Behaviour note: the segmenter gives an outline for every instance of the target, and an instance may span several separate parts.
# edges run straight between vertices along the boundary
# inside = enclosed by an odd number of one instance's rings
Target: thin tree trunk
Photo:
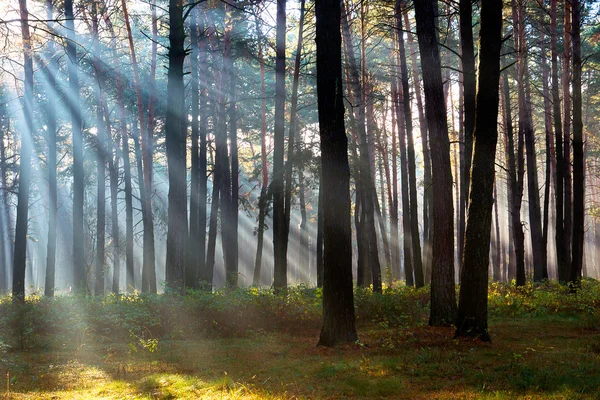
[[[27,240],[29,205],[29,198],[31,179],[31,160],[33,153],[34,132],[33,121],[33,66],[31,37],[28,23],[29,17],[26,0],[19,0],[19,4],[21,24],[21,34],[23,43],[24,69],[23,119],[24,123],[20,150],[19,179],[17,207],[17,213],[14,248],[12,293],[14,301],[25,302],[25,278],[27,254]]]
[[[408,180],[409,186],[410,208],[410,219],[411,235],[412,253],[414,266],[415,284],[417,288],[424,286],[424,279],[418,218],[418,210],[415,155],[413,135],[412,116],[410,105],[410,98],[408,74],[407,62],[403,34],[401,7],[405,5],[401,1],[397,1],[396,17],[397,35],[398,42],[402,88],[403,98],[402,96],[405,121],[407,148]]]
[[[582,70],[580,29],[581,27],[581,5],[579,0],[573,0],[572,7],[573,27],[572,31],[573,47],[573,79],[572,83],[573,91],[573,231],[572,254],[572,262],[569,279],[571,286],[571,290],[575,291],[581,284],[584,250],[584,236],[585,192],[584,188],[585,182],[585,175],[582,110],[581,70]]]
[[[87,278],[85,274],[83,216],[84,186],[84,176],[83,161],[84,155],[81,106],[79,100],[79,81],[77,67],[76,35],[74,25],[73,0],[65,0],[64,4],[67,35],[67,46],[69,85],[71,102],[69,106],[71,117],[73,152],[73,287],[76,292],[87,291]]]
[[[93,62],[97,86],[95,91],[96,111],[97,147],[97,205],[96,238],[95,285],[94,294],[97,296],[104,294],[104,283],[106,224],[106,163],[107,145],[103,107],[104,101],[104,82],[103,69],[99,58],[100,52],[100,47],[98,31],[98,19],[97,0],[92,1],[91,17],[92,21],[94,58]]]
[[[572,191],[571,166],[571,140],[570,136],[571,124],[571,98],[570,94],[571,72],[571,44],[572,26],[571,22],[572,12],[571,1],[564,1],[564,34],[563,45],[564,51],[562,80],[563,92],[563,149],[564,147],[563,160],[564,196],[564,211],[563,215],[564,221],[564,246],[566,267],[566,274],[565,278],[570,280],[569,272],[571,265],[573,224]]]
[[[498,199],[496,179],[494,181],[493,193],[494,199],[494,206],[495,228],[495,246],[496,250],[494,256],[494,261],[495,263],[493,269],[493,280],[497,282],[501,281],[501,253],[502,249],[500,231],[499,220],[498,203]]]
[[[464,131],[463,135],[464,143],[464,163],[461,171],[460,188],[460,204],[459,233],[458,238],[459,258],[462,262],[462,254],[464,247],[464,238],[465,232],[466,214],[469,198],[469,192],[471,168],[471,162],[473,147],[473,133],[475,126],[476,100],[476,76],[473,31],[472,27],[473,23],[472,18],[472,0],[460,0],[459,4],[460,20],[460,39],[462,70],[462,83],[463,89]]]
[[[292,191],[294,186],[293,177],[293,168],[296,161],[295,159],[296,147],[295,141],[298,129],[298,118],[297,113],[299,80],[300,74],[304,24],[305,1],[301,0],[299,25],[297,46],[296,50],[294,66],[292,94],[290,116],[290,122],[288,140],[287,164],[285,170],[285,175],[284,226],[283,231],[284,237],[289,238],[290,223],[291,217],[291,205]],[[283,241],[280,245],[285,249],[284,253],[287,254],[288,240]]]
[[[155,271],[151,272],[155,267],[154,240],[154,233],[150,191],[151,189],[151,179],[152,159],[151,149],[149,142],[151,141],[150,136],[144,117],[144,105],[142,97],[140,80],[137,61],[130,22],[127,8],[126,1],[122,0],[121,3],[128,36],[128,40],[130,52],[130,59],[134,75],[136,94],[139,125],[139,136],[141,139],[141,157],[135,158],[141,158],[142,166],[137,168],[141,172],[139,182],[140,199],[141,203],[144,234],[143,245],[142,292],[150,292],[152,287],[156,287],[156,282],[150,282],[151,275],[155,275]],[[133,140],[138,141],[137,136]],[[134,132],[136,127],[134,122]]]
[[[189,230],[187,252],[188,250],[188,258],[186,268],[186,278],[185,283],[187,288],[198,288],[198,276],[199,254],[197,245],[199,240],[199,230],[200,232],[199,219],[200,196],[199,189],[199,165],[200,161],[199,152],[199,70],[198,60],[199,54],[198,48],[199,36],[197,9],[194,9],[190,16],[190,58],[191,80],[191,149],[190,193]]]
[[[257,234],[257,246],[253,279],[253,285],[258,286],[260,282],[262,263],[263,244],[265,225],[265,217],[268,204],[268,166],[267,159],[266,136],[267,127],[266,122],[266,100],[265,77],[265,67],[263,51],[263,40],[260,29],[259,18],[256,16],[256,31],[258,39],[258,54],[260,66],[261,92],[261,170],[262,174],[261,191],[259,201],[258,231]]]
[[[377,238],[374,219],[375,215],[374,199],[376,195],[373,179],[373,173],[371,169],[371,161],[369,155],[369,147],[368,140],[365,128],[365,107],[363,93],[363,88],[360,82],[359,71],[351,41],[352,35],[350,29],[347,13],[345,9],[344,1],[340,0],[340,5],[342,16],[342,30],[344,39],[343,42],[349,66],[350,78],[350,85],[354,101],[357,102],[358,116],[357,120],[359,139],[360,159],[359,184],[362,188],[361,193],[363,197],[364,217],[364,226],[367,237],[368,249],[368,257],[373,286],[373,291],[379,293],[382,291],[381,280],[381,271],[377,243]]]
[[[433,224],[431,216],[432,212],[432,185],[431,161],[427,125],[427,121],[425,116],[418,70],[416,52],[413,36],[409,22],[408,13],[406,7],[404,10],[404,22],[411,58],[411,64],[413,83],[417,105],[423,155],[423,171],[424,175],[423,182],[424,187],[423,194],[423,265],[425,282],[429,283],[431,276],[431,243]]]
[[[414,286],[413,267],[413,256],[412,235],[409,196],[409,188],[407,166],[406,143],[405,139],[406,128],[405,115],[401,111],[401,107],[404,107],[404,101],[399,97],[403,97],[395,86],[397,85],[395,79],[392,82],[393,87],[392,91],[395,95],[395,107],[399,146],[400,158],[401,188],[402,212],[403,242],[404,267],[406,283],[407,286]]]
[[[285,99],[286,95],[285,83],[286,15],[286,0],[277,0],[276,40],[276,62],[275,71],[276,75],[275,92],[274,142],[272,192],[273,198],[273,236],[274,258],[274,286],[276,290],[287,288],[287,246],[288,236],[285,229],[284,157]]]
[[[55,108],[53,101],[49,98],[47,101],[46,107],[48,142],[48,156],[47,161],[49,176],[48,174],[49,196],[49,210],[46,263],[46,273],[44,291],[46,297],[54,297],[55,285],[56,255],[57,233],[57,210],[58,206],[57,185],[57,125]],[[53,57],[55,48],[54,40],[50,39],[48,47],[49,59],[47,68],[48,72],[45,75],[48,81],[48,86],[53,93],[57,93],[56,80],[55,75],[57,71],[57,64]],[[47,20],[53,20],[53,4],[52,0],[46,0]],[[53,25],[51,22],[48,27],[53,30]],[[4,263],[5,259],[0,259],[0,262]],[[0,245],[3,249],[5,245]],[[0,231],[3,232],[2,227]]]

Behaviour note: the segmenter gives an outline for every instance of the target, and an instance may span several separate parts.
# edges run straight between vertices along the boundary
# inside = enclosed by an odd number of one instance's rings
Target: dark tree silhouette
[[[421,65],[423,78],[427,121],[430,138],[432,169],[433,203],[433,213],[434,225],[432,247],[431,315],[429,321],[430,325],[447,325],[454,322],[456,315],[456,300],[454,280],[454,248],[452,182],[448,130],[438,42],[438,37],[435,21],[437,13],[437,0],[424,0],[415,2],[415,9],[417,32],[421,57]]]
[[[340,343],[357,341],[352,282],[352,259],[349,186],[350,176],[347,139],[345,131],[342,79],[340,23],[341,17],[339,0],[315,0],[316,24],[317,66],[317,88],[321,150],[322,183],[320,188],[323,192],[323,237],[324,249],[323,262],[324,266],[323,287],[323,324],[318,345],[333,346]]]
[[[13,268],[14,268],[12,290],[14,301],[25,301],[25,274],[27,254],[27,240],[29,205],[29,197],[31,181],[31,161],[33,150],[33,67],[31,39],[29,25],[29,16],[26,0],[19,0],[19,6],[21,22],[21,32],[23,44],[25,87],[23,97],[23,114],[22,118],[23,127],[20,154],[18,197],[16,220],[15,241]]]
[[[186,123],[184,113],[184,100],[183,65],[186,54],[184,43],[185,38],[182,0],[169,0],[170,31],[169,35],[167,103],[167,110],[165,128],[169,182],[168,207],[168,225],[167,244],[166,277],[167,285],[173,289],[179,290],[183,288],[184,282],[185,254],[185,246],[188,234],[187,229],[187,192],[185,163],[186,165]]]
[[[479,78],[476,102],[476,120],[474,132],[474,152],[471,176],[471,188],[462,264],[459,303],[456,325],[456,336],[465,336],[478,337],[485,341],[490,341],[487,322],[487,304],[490,237],[494,196],[495,157],[498,132],[497,125],[499,98],[500,59],[502,23],[502,0],[488,0],[482,4],[481,10],[479,62]]]

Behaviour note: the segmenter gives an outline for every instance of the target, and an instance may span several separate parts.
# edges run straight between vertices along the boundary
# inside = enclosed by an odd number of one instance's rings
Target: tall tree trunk
[[[185,178],[186,148],[185,120],[183,112],[184,104],[183,65],[186,53],[184,46],[184,40],[185,36],[183,14],[183,0],[169,0],[169,12],[170,24],[168,61],[169,59],[167,96],[168,104],[165,127],[169,181],[168,208],[167,256],[166,267],[166,280],[169,287],[175,290],[182,290],[184,283],[185,254],[185,244],[188,235],[187,228],[187,187]]]
[[[153,221],[151,203],[151,178],[152,160],[151,145],[148,143],[152,140],[144,118],[144,105],[142,95],[137,61],[130,22],[126,4],[126,0],[122,0],[121,3],[127,31],[130,54],[130,59],[133,71],[136,90],[137,107],[141,142],[141,161],[143,165],[137,169],[141,171],[139,182],[140,199],[141,203],[144,234],[143,241],[142,292],[150,292],[153,287],[156,293],[155,271],[150,271],[155,269],[154,234]],[[154,276],[154,282],[150,282],[151,276]],[[137,136],[133,139],[137,141]]]
[[[379,258],[375,225],[375,213],[374,200],[376,196],[375,187],[373,179],[374,176],[371,167],[371,160],[369,154],[369,145],[365,125],[366,120],[364,98],[360,78],[359,70],[353,48],[352,43],[352,36],[348,19],[348,15],[345,8],[344,0],[340,0],[340,7],[341,11],[343,40],[349,68],[350,78],[349,87],[351,88],[353,101],[357,103],[357,124],[359,140],[360,159],[359,178],[359,186],[361,187],[362,203],[364,214],[364,226],[368,249],[368,264],[370,268],[373,286],[373,291],[380,293],[382,291],[381,278],[381,271]]]
[[[456,300],[454,278],[454,241],[453,222],[452,181],[447,120],[441,73],[441,65],[435,21],[437,5],[437,0],[424,0],[415,3],[415,11],[425,97],[427,122],[430,138],[432,160],[433,216],[435,223],[433,232],[432,255],[431,310],[429,324],[434,326],[451,324],[455,321],[456,311]]]
[[[552,173],[555,169],[553,164],[554,160],[553,153],[553,141],[552,124],[551,107],[550,92],[548,80],[547,55],[547,50],[545,38],[545,19],[546,9],[540,8],[540,21],[542,28],[540,32],[541,60],[542,76],[542,89],[544,100],[544,121],[546,145],[545,175],[544,198],[542,223],[543,227],[542,235],[543,237],[543,251],[547,254],[548,241],[550,197],[552,182]]]
[[[132,195],[131,170],[130,163],[126,115],[124,100],[123,84],[120,72],[120,63],[116,48],[117,38],[113,25],[108,14],[105,10],[103,17],[111,36],[111,43],[113,62],[117,92],[117,99],[119,114],[119,135],[121,140],[123,163],[123,170],[125,189],[126,232],[126,290],[131,292],[134,288],[134,277],[133,272],[134,268],[133,241],[133,218]],[[113,293],[118,293],[120,286],[120,269],[116,268],[113,272],[113,276],[112,289]],[[115,173],[118,173],[118,161],[115,164]],[[114,145],[118,148],[118,144]]]
[[[230,287],[238,287],[238,219],[239,185],[239,168],[238,155],[237,132],[237,108],[236,78],[236,73],[234,64],[233,55],[228,56],[229,92],[229,118],[231,169],[230,195],[229,216],[229,247],[226,256],[226,272],[227,282]],[[230,11],[230,17],[231,25],[233,25],[233,7]]]
[[[191,87],[191,151],[190,192],[189,231],[187,251],[188,251],[188,258],[186,268],[186,276],[185,283],[187,288],[194,288],[198,287],[197,278],[198,272],[199,254],[197,245],[199,240],[199,216],[198,218],[200,204],[199,181],[199,165],[200,161],[199,152],[199,82],[198,50],[199,32],[198,24],[197,9],[194,9],[190,16],[190,51]]]
[[[571,46],[572,26],[571,22],[572,12],[571,1],[564,1],[564,36],[563,45],[564,51],[562,80],[563,92],[563,146],[564,150],[563,157],[564,201],[564,211],[563,215],[564,221],[564,241],[566,280],[570,279],[569,272],[571,265],[573,224],[572,191],[571,166],[571,140],[570,136],[571,124],[571,98],[570,94],[571,72]]]
[[[74,25],[73,0],[64,0],[65,24],[67,31],[67,48],[70,97],[69,107],[71,115],[73,154],[73,287],[76,292],[87,291],[87,278],[85,274],[83,212],[84,190],[84,178],[83,159],[84,155],[82,125],[82,116],[79,98],[79,81],[77,67],[76,35]]]
[[[405,6],[402,1],[398,0],[396,4],[396,24],[400,64],[403,99],[403,105],[405,120],[407,147],[408,176],[410,203],[410,222],[415,281],[415,286],[418,288],[424,286],[424,279],[418,219],[418,208],[414,143],[413,136],[412,115],[410,107],[410,100],[408,72],[403,34],[401,7]]]
[[[29,198],[31,179],[31,160],[33,153],[34,134],[33,119],[33,60],[32,47],[29,26],[29,14],[26,0],[19,0],[19,5],[21,24],[21,34],[23,43],[24,71],[23,113],[22,118],[23,127],[21,139],[17,212],[14,249],[12,293],[14,301],[25,302],[25,277],[27,254],[27,240],[29,205]]]
[[[456,324],[457,328],[455,336],[465,336],[478,337],[485,341],[491,341],[487,325],[488,268],[494,185],[496,148],[498,135],[497,128],[499,98],[500,52],[502,46],[502,0],[489,0],[481,4],[481,8],[479,65],[480,69],[476,106],[476,123],[474,133],[474,153],[471,177],[471,188],[462,264],[459,304]]]
[[[276,75],[275,92],[275,101],[273,169],[272,191],[273,197],[273,235],[274,257],[274,286],[276,290],[287,288],[287,246],[288,236],[285,230],[285,205],[284,182],[284,156],[285,100],[285,80],[286,18],[286,0],[277,0],[276,47],[276,62],[275,71]]]
[[[580,31],[581,27],[581,5],[579,0],[573,0],[572,7],[573,26],[572,28],[573,50],[573,79],[572,83],[573,91],[573,231],[572,254],[572,262],[569,279],[571,286],[571,290],[574,291],[580,286],[582,274],[582,260],[584,252],[584,222],[585,204],[584,189],[585,181],[583,135],[581,80],[581,72],[582,68]]]
[[[523,135],[519,132],[518,137],[517,152],[515,156],[514,139],[510,101],[510,94],[508,80],[508,73],[504,72],[503,86],[506,115],[506,133],[508,140],[508,159],[512,200],[512,205],[510,212],[512,224],[515,258],[516,285],[521,286],[525,285],[525,249],[524,234],[520,216],[523,191],[524,165],[524,144]]]
[[[493,270],[493,280],[497,282],[501,281],[501,258],[502,246],[501,241],[499,220],[498,203],[499,197],[498,199],[496,179],[494,182],[493,192],[494,200],[494,205],[495,227],[495,244],[496,250],[494,260],[495,262]]]
[[[287,164],[285,170],[285,193],[284,206],[285,216],[283,232],[284,230],[284,236],[289,238],[290,223],[291,217],[291,205],[292,191],[294,186],[293,177],[293,170],[294,164],[298,162],[295,160],[296,146],[295,141],[298,129],[298,118],[297,113],[299,80],[300,74],[304,23],[305,1],[301,0],[298,38],[294,66],[292,96],[291,103],[289,132],[288,141]],[[286,240],[281,244],[285,249],[285,253],[287,254],[288,241]]]
[[[323,287],[324,270],[323,257],[324,214],[324,198],[323,200],[324,190],[323,184],[322,171],[319,178],[319,195],[318,199],[317,222],[316,254],[317,285],[318,289]]]
[[[424,187],[423,194],[423,265],[425,280],[426,284],[430,281],[431,269],[431,250],[432,229],[433,225],[431,216],[432,212],[431,161],[427,125],[427,121],[425,116],[418,70],[416,51],[414,44],[414,40],[409,21],[407,8],[404,8],[404,23],[408,41],[409,48],[409,52],[411,56],[411,66],[414,89],[417,105],[423,155],[423,174],[424,172],[423,183]]]
[[[464,145],[464,163],[461,171],[460,184],[460,210],[458,242],[459,258],[462,262],[462,253],[464,249],[464,238],[465,232],[466,214],[469,198],[469,191],[473,145],[473,133],[475,126],[476,100],[476,74],[473,33],[472,4],[472,0],[460,0],[459,4],[460,22],[460,41],[462,68],[462,74],[464,125],[464,131],[463,135]]]
[[[339,0],[316,0],[315,7],[316,21],[317,69],[317,89],[321,146],[322,181],[324,213],[324,230],[323,325],[320,336],[319,345],[330,346],[345,342],[357,341],[352,284],[352,255],[350,209],[348,149],[344,123],[344,110],[342,80],[340,23],[341,15]]]
[[[207,38],[204,32],[205,28],[204,18],[198,13],[197,15],[200,35],[201,35],[198,45],[199,59],[198,65],[200,70],[199,77],[199,139],[200,143],[199,148],[200,156],[199,154],[198,174],[199,178],[198,187],[199,194],[198,205],[198,237],[195,245],[198,249],[197,254],[198,263],[196,277],[196,284],[197,286],[204,281],[206,266],[206,247],[207,197],[207,138],[208,116],[208,79],[207,50]]]
[[[258,286],[260,282],[262,263],[263,243],[265,227],[265,217],[267,212],[268,202],[268,169],[267,158],[266,135],[267,128],[266,123],[266,100],[265,77],[265,65],[263,51],[263,40],[260,29],[259,18],[256,16],[256,31],[258,39],[258,54],[260,66],[261,92],[261,173],[262,171],[261,191],[259,201],[258,231],[257,234],[257,246],[254,270],[253,285]]]
[[[546,260],[546,254],[543,241],[542,227],[537,170],[537,163],[535,149],[535,136],[532,119],[527,58],[527,45],[524,22],[524,14],[525,10],[523,0],[513,0],[513,23],[517,31],[515,42],[517,50],[517,81],[520,88],[519,93],[519,135],[523,135],[525,140],[527,163],[528,205],[534,272],[534,281],[538,282],[548,278]]]
[[[56,253],[57,233],[57,209],[58,205],[57,186],[57,124],[54,103],[49,97],[46,104],[48,152],[47,163],[48,167],[49,203],[49,210],[46,263],[46,273],[44,291],[46,297],[54,297],[55,285]],[[47,68],[48,72],[45,76],[48,81],[48,86],[54,95],[57,91],[55,75],[57,71],[57,65],[54,56],[55,45],[53,39],[50,39],[48,47],[49,59]],[[52,0],[46,0],[47,20],[53,20],[53,4]],[[51,22],[48,27],[53,30],[53,25]],[[1,263],[6,260],[0,259]]]
[[[405,115],[400,111],[404,106],[403,96],[396,87],[397,83],[394,79],[392,82],[392,91],[395,95],[394,99],[397,127],[400,157],[401,190],[402,210],[403,245],[404,267],[405,277],[407,286],[414,286],[413,267],[413,256],[412,235],[409,196],[409,190],[407,166],[406,143],[405,132],[406,134],[405,119]]]
[[[391,241],[393,245],[393,258],[392,275],[393,279],[400,279],[401,274],[400,263],[399,225],[399,220],[398,213],[399,209],[398,204],[398,187],[397,164],[397,139],[396,130],[397,124],[396,117],[397,85],[396,80],[392,80],[390,108],[392,116],[392,193],[392,204],[390,205],[391,225]]]
[[[97,209],[96,232],[95,286],[94,292],[95,296],[104,295],[105,261],[106,218],[106,175],[107,145],[103,106],[104,102],[103,98],[104,94],[104,81],[103,70],[100,59],[100,47],[98,31],[98,17],[97,0],[92,1],[91,17],[92,21],[94,58],[93,62],[96,81],[95,99],[96,103],[97,155]]]

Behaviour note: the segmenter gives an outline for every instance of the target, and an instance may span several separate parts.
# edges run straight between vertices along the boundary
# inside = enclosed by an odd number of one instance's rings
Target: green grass
[[[195,292],[185,296],[112,296],[102,300],[69,296],[50,300],[33,297],[23,306],[14,305],[7,299],[0,301],[0,398],[27,399],[190,399],[395,398],[418,399],[508,399],[513,398],[600,399],[600,283],[588,279],[579,294],[571,295],[561,286],[551,283],[517,289],[509,285],[491,285],[489,293],[491,343],[453,338],[454,329],[427,327],[428,289],[415,290],[401,286],[376,295],[364,290],[356,291],[356,303],[360,342],[332,349],[315,347],[320,329],[320,292],[311,289],[296,288],[281,296],[255,289],[210,294]]]

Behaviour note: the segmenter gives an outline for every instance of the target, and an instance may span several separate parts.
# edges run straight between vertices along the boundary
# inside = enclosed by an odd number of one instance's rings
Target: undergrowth
[[[201,290],[189,291],[184,295],[113,294],[103,297],[63,296],[49,299],[38,295],[28,296],[24,304],[12,302],[10,297],[0,298],[0,344],[17,348],[41,347],[56,344],[48,342],[58,338],[72,346],[82,346],[92,338],[95,342],[111,344],[116,342],[129,343],[132,347],[150,349],[155,348],[161,340],[175,340],[201,335],[205,337],[242,337],[259,332],[281,332],[294,335],[318,329],[321,323],[321,289],[296,286],[276,295],[272,290],[253,287],[233,290],[223,289],[211,293]],[[489,313],[491,317],[513,317],[567,315],[577,319],[583,328],[600,330],[600,284],[598,280],[584,279],[580,290],[575,294],[569,293],[568,288],[555,282],[531,283],[518,288],[512,283],[491,283],[488,294]],[[373,293],[371,289],[355,288],[355,307],[358,326],[377,326],[384,329],[425,324],[429,311],[429,287],[415,289],[399,284],[384,289],[382,294]]]

